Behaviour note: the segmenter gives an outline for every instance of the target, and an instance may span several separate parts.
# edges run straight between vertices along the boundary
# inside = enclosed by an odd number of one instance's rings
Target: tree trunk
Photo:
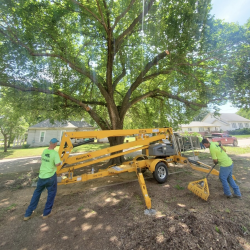
[[[110,137],[108,138],[110,145],[110,147],[113,146],[119,145],[124,143],[124,137],[120,137],[121,136],[117,137]],[[124,156],[118,156],[118,157],[110,159],[108,163],[108,165],[118,164],[119,165],[126,160],[124,160]],[[117,152],[121,152],[123,151],[119,151]],[[114,154],[113,152],[111,155]]]
[[[4,138],[4,152],[7,152],[7,142],[8,138],[7,134],[3,134]]]
[[[11,141],[12,137],[12,133],[10,131],[8,142],[8,146],[6,147],[10,148]]]

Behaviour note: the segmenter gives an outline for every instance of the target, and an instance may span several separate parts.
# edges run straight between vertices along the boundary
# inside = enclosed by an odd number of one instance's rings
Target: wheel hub
[[[165,178],[166,174],[166,171],[164,167],[159,167],[158,170],[158,174],[161,179]]]

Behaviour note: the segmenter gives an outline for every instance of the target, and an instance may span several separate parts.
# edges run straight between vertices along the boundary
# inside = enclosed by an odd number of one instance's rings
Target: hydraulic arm
[[[107,176],[111,176],[125,172],[135,172],[138,178],[147,209],[151,210],[151,199],[149,198],[144,178],[142,173],[147,169],[152,173],[157,182],[164,183],[168,176],[168,168],[170,167],[169,163],[178,163],[189,164],[193,169],[204,172],[209,172],[211,167],[202,163],[197,167],[186,158],[182,156],[178,148],[172,128],[166,128],[141,129],[123,130],[93,131],[65,132],[62,137],[59,150],[59,154],[61,158],[62,165],[57,168],[58,184],[67,184],[99,178]],[[129,136],[135,136],[135,141],[128,142],[118,145],[102,149],[87,153],[77,154],[71,154],[75,140],[83,140],[78,144],[83,144],[86,137],[90,142],[94,139],[100,139],[110,137],[117,137],[120,136],[124,137]],[[128,161],[124,162],[120,165],[112,165],[105,169],[100,169],[95,173],[90,173],[74,176],[74,170],[92,165],[96,163],[100,162],[131,153],[140,150],[143,154],[135,156],[132,161]],[[212,174],[218,175],[218,171],[213,169]]]

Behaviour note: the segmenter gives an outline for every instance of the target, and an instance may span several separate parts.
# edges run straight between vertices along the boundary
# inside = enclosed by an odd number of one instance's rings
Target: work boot
[[[45,219],[46,219],[52,215],[52,210],[51,213],[45,216],[43,214],[42,218]]]
[[[243,199],[242,198],[242,196],[240,196],[233,194],[233,198]]]
[[[233,196],[231,195],[227,195],[225,196],[229,199],[233,198]]]
[[[30,219],[31,218],[31,214],[30,216],[26,217],[25,216],[23,220],[26,221]]]

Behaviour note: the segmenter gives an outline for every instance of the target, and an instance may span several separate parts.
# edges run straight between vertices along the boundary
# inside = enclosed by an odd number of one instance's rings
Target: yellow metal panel
[[[142,136],[140,137],[147,137],[143,135],[146,134],[159,133],[172,134],[173,132],[172,128],[168,127],[170,128],[159,128],[141,129],[121,130],[110,130],[90,131],[85,131],[69,132],[65,132],[63,133],[63,137],[76,138],[76,139],[85,138],[95,138],[99,139],[108,137],[121,136],[129,136],[139,134]]]
[[[152,171],[152,174],[155,170],[155,166],[160,162],[164,162],[166,165],[167,167],[168,165],[168,164],[166,160],[162,159],[154,159],[154,160],[150,162],[150,164],[149,169],[151,173]]]

